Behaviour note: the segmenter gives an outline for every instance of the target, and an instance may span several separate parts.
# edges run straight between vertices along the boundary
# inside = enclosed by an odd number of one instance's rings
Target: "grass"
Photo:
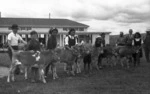
[[[47,79],[46,79],[48,83],[44,84],[40,82],[35,83],[31,83],[30,80],[24,80],[23,75],[20,75],[16,76],[16,80],[15,82],[7,83],[6,81],[6,77],[0,79],[0,94],[48,94],[150,94],[150,88],[149,90],[150,84],[150,79],[149,81],[150,75],[150,64],[146,63],[144,59],[142,59],[142,62],[140,66],[134,67],[129,68],[131,69],[122,68],[118,66],[112,68],[107,66],[102,70],[98,71],[94,70],[90,73],[89,74],[85,73],[78,74],[75,76],[69,76],[63,71],[63,67],[62,66],[58,66],[58,73],[59,79],[53,80],[52,79],[52,75],[50,74]],[[5,66],[9,66],[10,62],[10,61],[7,54],[0,54],[1,59],[0,64],[1,65]]]
[[[11,63],[9,56],[7,52],[2,52],[4,53],[0,53],[0,66],[9,67]]]

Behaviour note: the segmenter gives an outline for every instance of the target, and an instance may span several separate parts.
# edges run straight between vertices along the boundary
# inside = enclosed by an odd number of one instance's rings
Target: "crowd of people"
[[[129,33],[126,37],[123,32],[120,32],[119,38],[118,38],[116,42],[116,46],[121,47],[122,46],[135,47],[139,47],[139,51],[140,59],[143,55],[141,54],[143,54],[142,47],[144,50],[146,59],[148,63],[150,63],[149,56],[150,41],[149,37],[150,39],[150,29],[147,29],[146,31],[146,35],[142,37],[143,36],[139,33],[141,32],[135,32],[135,34],[133,34],[133,30],[131,29],[129,29]],[[135,57],[134,54],[133,57]]]
[[[139,50],[140,56],[141,59],[142,55],[143,52],[142,49],[143,46],[145,52],[145,56],[148,63],[150,63],[149,55],[150,53],[150,32],[149,28],[146,32],[146,35],[143,39],[142,37],[140,33],[141,32],[135,32],[137,33],[133,34],[133,30],[131,29],[129,29],[129,34],[125,36],[123,32],[120,32],[119,38],[116,41],[116,46],[118,49],[122,47],[122,46],[133,47],[139,47],[138,52]],[[41,51],[41,45],[38,38],[38,33],[34,30],[30,32],[31,38],[32,39],[28,42],[24,41],[18,33],[19,26],[16,24],[14,24],[11,26],[12,32],[8,34],[8,45],[12,47],[14,50],[18,50],[18,46],[19,42],[21,42],[26,45],[26,46],[25,50],[27,51],[31,50],[36,51]],[[77,45],[78,43],[78,37],[75,35],[76,33],[75,29],[70,29],[68,33],[68,35],[66,35],[65,41],[65,45],[64,47],[69,50],[73,46]],[[57,46],[57,37],[56,37],[58,33],[58,29],[56,28],[54,28],[49,30],[49,37],[47,43],[46,50],[52,50],[56,48]],[[102,33],[101,35],[96,38],[94,47],[95,46],[96,48],[100,48],[98,47],[104,48],[106,46],[105,39],[105,33]],[[104,57],[104,52],[101,52],[98,57],[98,66],[101,70],[102,66],[102,57]],[[35,61],[35,63],[32,67],[33,81],[35,80],[34,76],[35,77],[38,66]],[[45,76],[47,76],[50,65],[48,65],[45,69]],[[12,58],[12,54],[10,49],[9,48],[9,54],[11,60]],[[138,60],[134,58],[136,58],[136,55],[133,54],[133,58],[136,60],[134,61]],[[84,44],[84,41],[83,43],[80,44]],[[140,60],[139,61],[140,63]]]

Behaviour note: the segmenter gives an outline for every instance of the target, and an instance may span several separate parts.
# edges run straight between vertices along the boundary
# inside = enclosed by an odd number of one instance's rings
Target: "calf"
[[[20,65],[26,67],[25,70],[26,71],[25,74],[25,79],[27,79],[27,68],[29,68],[33,66],[35,64],[37,64],[38,65],[40,77],[44,84],[45,82],[46,84],[46,81],[44,77],[44,70],[45,66],[51,62],[52,65],[55,66],[55,62],[58,61],[58,58],[56,54],[54,53],[56,52],[50,51],[37,52],[31,51],[15,51],[10,47],[12,51],[12,61],[9,72],[7,80],[7,82],[10,82],[10,78],[12,77],[12,81],[16,80],[14,78],[14,72],[17,65]],[[55,68],[56,67],[52,68],[55,69]],[[56,76],[56,73],[55,74]]]
[[[77,50],[73,48],[71,49],[57,48],[55,50],[58,55],[60,58],[60,62],[66,63],[67,66],[65,70],[67,69],[67,72],[71,72],[74,76],[75,75],[74,71],[75,73],[75,69],[74,65],[80,53],[79,54]]]

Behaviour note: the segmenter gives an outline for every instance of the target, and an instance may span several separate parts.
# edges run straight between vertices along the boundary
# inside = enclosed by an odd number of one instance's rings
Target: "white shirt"
[[[12,32],[8,34],[8,38],[7,38],[10,42],[11,40],[10,45],[13,46],[18,46],[18,43],[19,39],[21,42],[23,40],[21,36],[19,34],[15,34]]]
[[[74,39],[76,37],[74,36],[68,35],[65,39],[65,45],[69,45],[69,44],[68,41],[69,43],[69,38]],[[75,40],[76,42],[75,44],[79,44],[77,42],[77,39]]]

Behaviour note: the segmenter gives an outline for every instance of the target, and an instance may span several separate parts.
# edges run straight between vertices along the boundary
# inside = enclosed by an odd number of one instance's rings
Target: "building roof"
[[[88,32],[84,31],[80,31],[82,32],[77,31],[76,34],[80,34],[78,35],[82,34],[80,35],[85,34],[100,34],[105,33],[106,34],[110,34],[112,32],[96,32],[86,31]],[[65,31],[61,32],[58,33],[62,34],[67,34],[69,32],[63,32]]]
[[[67,19],[53,19],[49,18],[51,19],[45,18],[0,18],[0,27],[8,27],[12,25],[13,24],[18,24],[19,26],[34,27],[48,28],[53,27],[75,27],[73,28],[78,27],[88,28],[89,26],[78,22]]]

